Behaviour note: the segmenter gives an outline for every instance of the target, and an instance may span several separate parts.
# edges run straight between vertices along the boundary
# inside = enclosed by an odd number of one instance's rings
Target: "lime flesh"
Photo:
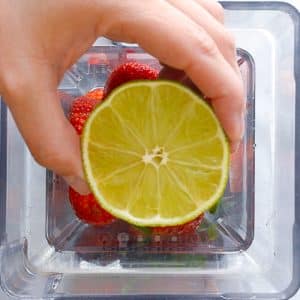
[[[84,168],[88,182],[96,198],[102,206],[113,215],[130,223],[140,226],[173,226],[182,224],[192,220],[205,211],[210,209],[217,203],[224,193],[228,178],[229,152],[228,142],[220,124],[209,105],[197,95],[180,84],[167,81],[138,81],[123,85],[117,89],[92,113],[85,126],[82,138],[82,151]]]

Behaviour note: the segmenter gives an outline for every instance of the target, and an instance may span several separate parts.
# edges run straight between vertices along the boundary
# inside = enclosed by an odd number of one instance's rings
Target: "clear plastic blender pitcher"
[[[2,299],[18,298],[23,299],[96,299],[107,296],[127,296],[127,299],[143,298],[154,299],[167,296],[173,299],[278,299],[288,299],[296,293],[300,286],[300,198],[300,140],[299,57],[300,51],[299,12],[291,1],[224,1],[227,26],[236,37],[238,48],[238,59],[244,82],[247,102],[246,133],[242,144],[231,166],[230,179],[224,197],[215,211],[206,213],[205,219],[194,235],[179,239],[172,236],[163,241],[158,237],[150,242],[146,232],[133,233],[130,224],[119,221],[108,227],[101,228],[82,223],[73,213],[68,200],[68,187],[62,179],[35,163],[18,131],[10,113],[2,101],[0,125],[0,236],[1,240],[0,257]],[[67,72],[59,88],[62,104],[67,114],[73,100],[93,88],[102,87],[113,68],[121,62],[131,60],[143,62],[160,69],[159,63],[136,45],[119,44],[100,38],[93,47]]]

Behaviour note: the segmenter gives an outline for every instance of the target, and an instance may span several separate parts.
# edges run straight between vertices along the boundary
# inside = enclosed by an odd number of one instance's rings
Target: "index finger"
[[[82,194],[86,194],[90,192],[87,184],[84,179],[80,149],[80,142],[78,136],[64,115],[56,90],[57,83],[55,75],[49,69],[47,64],[39,64],[32,60],[19,59],[17,67],[13,68],[12,79],[7,80],[10,82],[18,76],[21,78],[18,82],[18,86],[8,83],[4,92],[5,100],[12,114],[21,133],[33,156],[38,163],[64,177],[68,184]],[[32,71],[26,73],[26,69]]]

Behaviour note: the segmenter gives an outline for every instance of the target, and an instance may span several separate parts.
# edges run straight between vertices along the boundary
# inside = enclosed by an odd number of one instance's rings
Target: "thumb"
[[[88,187],[84,179],[80,149],[80,141],[78,136],[64,115],[57,92],[57,80],[46,67],[30,65],[30,76],[20,76],[12,78],[14,82],[18,81],[13,88],[4,89],[4,94],[5,100],[11,112],[22,135],[36,161],[43,166],[52,170],[66,179],[67,183],[80,193],[85,194],[89,192]],[[12,86],[8,83],[7,86]]]

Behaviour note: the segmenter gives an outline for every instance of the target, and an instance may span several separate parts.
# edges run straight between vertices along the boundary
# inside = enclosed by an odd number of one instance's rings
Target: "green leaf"
[[[144,227],[133,225],[132,225],[133,227],[140,231],[144,234],[147,235],[147,236],[152,234],[152,229],[149,227]]]
[[[209,209],[209,213],[211,214],[215,214],[217,211],[222,201],[222,199],[220,199],[216,204]]]
[[[216,224],[211,224],[208,228],[207,232],[209,240],[212,241],[216,240],[218,237],[218,233]]]

